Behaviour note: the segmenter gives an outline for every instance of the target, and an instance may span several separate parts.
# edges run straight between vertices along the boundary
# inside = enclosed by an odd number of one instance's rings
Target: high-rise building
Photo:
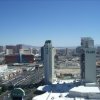
[[[51,40],[46,40],[45,43],[44,48],[43,46],[44,50],[43,48],[44,52],[44,56],[43,59],[44,65],[44,69],[45,83],[47,84],[51,84],[53,82],[54,72],[54,54],[55,56],[54,48],[52,46]]]
[[[6,53],[7,55],[11,54],[15,54],[16,52],[16,46],[12,45],[6,45]]]
[[[3,46],[0,46],[0,53],[3,52]]]
[[[82,37],[81,40],[81,47],[84,48],[93,48],[94,46],[94,40],[90,37]]]
[[[96,82],[96,51],[94,47],[94,40],[92,38],[84,37],[86,38],[82,38],[81,41],[81,79],[85,80],[87,82]]]
[[[32,54],[31,51],[31,49],[20,49],[19,52],[19,54],[24,54],[29,55],[27,54]]]
[[[77,46],[79,47],[76,47],[76,54],[79,56],[81,53],[81,46]]]
[[[32,46],[27,45],[23,44],[17,44],[16,47],[16,53],[19,54],[20,53],[20,49],[30,49]]]
[[[42,45],[41,50],[41,61],[45,60],[44,59],[44,47]]]
[[[69,54],[69,50],[70,49],[66,48],[66,56],[70,55]]]
[[[100,47],[99,45],[96,49],[98,55],[99,53],[100,55]]]
[[[13,55],[14,53],[13,49],[6,49],[6,55]]]

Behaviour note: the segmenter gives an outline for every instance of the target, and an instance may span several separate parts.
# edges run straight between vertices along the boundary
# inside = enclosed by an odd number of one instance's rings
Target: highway
[[[23,85],[32,84],[32,82],[36,83],[40,81],[43,77],[43,68],[37,68],[39,69],[30,70],[25,72],[10,80],[6,81],[5,80],[2,84],[7,86],[14,85],[12,86]]]
[[[43,68],[35,68],[37,69],[27,71],[22,74],[21,74],[14,78],[8,81],[3,82],[2,84],[8,86],[6,85],[11,86],[13,85],[15,87],[19,86],[20,87],[25,85],[29,85],[34,83],[32,82],[36,83],[40,82],[42,80],[43,76]],[[9,97],[10,91],[7,91],[5,92],[0,96],[0,100],[6,100],[4,99],[8,100],[9,100],[9,99],[8,95]],[[33,92],[31,90],[29,94],[26,94],[32,96],[33,96]],[[28,100],[28,98],[26,95],[25,100]],[[8,96],[8,99],[7,98]]]

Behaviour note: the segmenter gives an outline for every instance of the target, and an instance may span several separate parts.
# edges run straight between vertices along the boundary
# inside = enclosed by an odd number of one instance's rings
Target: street
[[[37,69],[27,71],[20,75],[19,75],[16,77],[8,81],[3,82],[2,84],[6,86],[9,86],[20,87],[20,88],[27,85],[27,86],[31,84],[34,84],[40,82],[43,78],[43,68],[35,68]],[[6,99],[9,95],[10,91],[6,91],[8,92],[4,92],[0,97],[0,100],[5,100],[5,97]],[[32,90],[31,92],[31,97],[32,95]],[[27,97],[28,96],[24,97],[27,98]],[[27,95],[29,95],[28,93]],[[25,100],[27,100],[26,98]]]

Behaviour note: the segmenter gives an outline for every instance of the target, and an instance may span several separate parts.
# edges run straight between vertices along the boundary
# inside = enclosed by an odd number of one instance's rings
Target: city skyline
[[[17,0],[1,0],[0,3],[0,45],[4,45],[9,44],[13,45],[18,44],[27,44],[37,46],[43,46],[45,40],[52,40],[53,42],[53,46],[57,47],[61,46],[65,47],[70,46],[79,46],[80,44],[81,37],[91,37],[94,39],[95,43],[96,44],[100,44],[99,34],[100,30],[99,31],[100,22],[99,17],[100,19],[100,10],[99,12],[100,6],[100,1],[98,0],[83,0],[85,1],[79,0],[47,0],[49,1],[43,0]]]

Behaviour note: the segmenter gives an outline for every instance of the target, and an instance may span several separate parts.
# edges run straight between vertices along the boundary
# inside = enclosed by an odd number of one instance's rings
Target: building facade
[[[0,53],[3,52],[3,46],[0,46]]]
[[[41,49],[41,61],[45,60],[44,59],[44,46],[42,46]]]
[[[94,40],[91,38],[85,37],[87,38],[82,38],[81,41],[81,79],[85,80],[87,82],[96,82],[96,51],[94,47]]]
[[[21,54],[23,55],[17,54],[15,55],[5,55],[5,62],[6,64],[19,63],[33,63],[34,61],[34,55],[27,55]]]
[[[9,55],[14,54],[16,53],[16,46],[12,45],[6,45],[6,54],[8,55],[11,54]]]
[[[94,40],[90,37],[82,37],[81,40],[81,47],[84,48],[94,48]]]
[[[53,82],[54,72],[54,54],[55,56],[54,48],[52,46],[51,40],[47,40],[45,43],[44,47],[43,51],[44,49],[44,58],[43,56],[44,62],[43,60],[44,64],[44,68],[45,82],[47,84],[51,84]]]

